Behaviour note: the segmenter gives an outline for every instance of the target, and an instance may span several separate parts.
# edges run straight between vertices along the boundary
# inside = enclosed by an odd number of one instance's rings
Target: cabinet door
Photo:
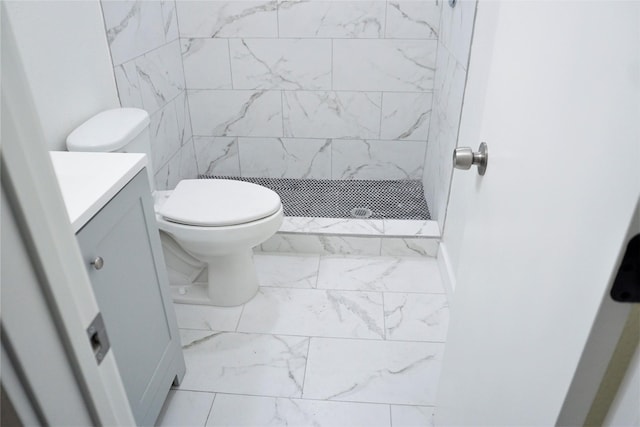
[[[168,281],[145,171],[143,170],[79,231],[77,236],[102,315],[107,329],[107,333],[138,425],[153,423],[175,376],[176,356],[183,362],[173,307],[168,294]],[[98,257],[103,259],[103,267],[98,269],[90,263]]]

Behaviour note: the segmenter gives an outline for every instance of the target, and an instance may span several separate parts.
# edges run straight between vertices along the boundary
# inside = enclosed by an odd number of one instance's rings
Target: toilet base
[[[208,265],[208,283],[197,283],[181,286],[171,286],[171,292],[174,302],[179,303],[198,304],[218,306],[237,306],[245,303],[254,297],[260,287],[253,260],[253,253],[251,249],[247,250],[227,255],[217,256],[208,260],[202,260]]]

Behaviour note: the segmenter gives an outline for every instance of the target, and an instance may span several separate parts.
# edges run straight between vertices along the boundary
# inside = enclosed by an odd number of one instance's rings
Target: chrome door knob
[[[103,258],[98,256],[90,263],[94,268],[95,270],[99,270],[103,268],[104,264],[104,262]]]
[[[483,175],[485,174],[488,162],[488,155],[487,144],[483,142],[480,144],[479,151],[474,153],[470,147],[461,147],[454,149],[453,156],[453,164],[455,168],[466,170],[470,169],[472,165],[477,165],[479,175]]]

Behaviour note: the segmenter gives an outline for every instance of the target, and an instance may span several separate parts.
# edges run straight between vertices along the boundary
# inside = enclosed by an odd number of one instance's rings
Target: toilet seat
[[[172,222],[187,225],[210,227],[220,227],[248,223],[268,217],[278,212],[281,208],[281,202],[278,194],[267,188],[251,183],[234,180],[210,179],[190,179],[180,181],[170,196],[157,212],[165,219]]]

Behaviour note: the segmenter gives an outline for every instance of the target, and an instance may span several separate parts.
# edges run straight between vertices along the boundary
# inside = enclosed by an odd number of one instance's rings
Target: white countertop
[[[139,172],[146,166],[146,155],[136,153],[105,153],[83,152],[49,152],[74,232],[78,231]]]

